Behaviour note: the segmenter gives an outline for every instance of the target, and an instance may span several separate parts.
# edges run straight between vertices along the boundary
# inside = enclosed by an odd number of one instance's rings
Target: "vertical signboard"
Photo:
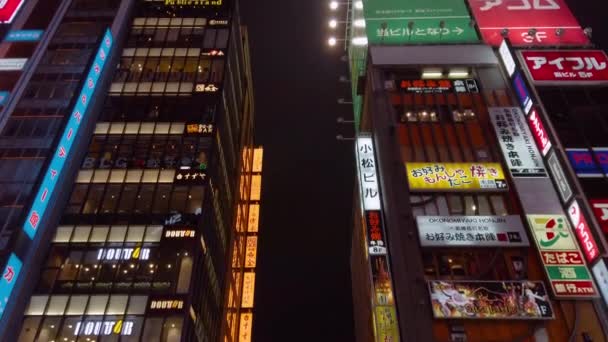
[[[478,42],[478,37],[474,27],[471,23],[471,18],[463,0],[411,0],[407,1],[399,0],[363,0],[367,36],[370,44],[397,44],[446,43]]]
[[[239,337],[238,342],[251,342],[252,340],[252,326],[253,314],[251,313],[241,313],[240,315],[239,332]]]
[[[551,149],[552,145],[546,130],[538,114],[536,109],[533,109],[528,117],[528,122],[530,126],[533,135],[538,147],[541,151],[543,156],[546,156]]]
[[[578,240],[588,263],[591,264],[600,256],[600,250],[596,241],[591,232],[591,230],[584,215],[581,211],[580,207],[576,199],[574,199],[568,210],[569,217],[572,224]]]
[[[16,282],[20,273],[22,267],[22,263],[20,259],[14,254],[11,254],[5,267],[2,273],[2,279],[0,279],[0,319],[2,318],[3,314],[8,303]]]
[[[572,189],[564,173],[555,151],[550,153],[547,159],[547,164],[550,170],[561,200],[563,204],[567,203],[573,195]]]
[[[0,106],[5,106],[3,105],[7,102],[10,95],[11,94],[7,91],[0,91]]]
[[[375,341],[399,341],[398,322],[394,300],[392,281],[387,252],[387,244],[384,226],[377,171],[374,147],[371,136],[362,134],[357,138],[356,151],[361,203],[365,218],[366,232],[366,253],[368,257],[372,280],[372,305],[374,309]]]
[[[556,297],[561,299],[592,298],[597,297],[597,292],[590,272],[573,236],[565,217],[561,215],[527,215],[533,236],[553,292]]]
[[[107,29],[89,71],[63,133],[44,175],[31,208],[23,225],[23,230],[30,239],[34,239],[38,228],[44,218],[45,213],[49,204],[64,166],[67,160],[70,156],[72,146],[80,128],[83,120],[87,120],[87,110],[100,77],[104,69],[110,51],[113,45],[113,38],[109,29]]]
[[[589,43],[587,37],[567,6],[565,0],[468,0],[476,22],[485,42],[494,46],[499,46],[503,40],[505,33],[514,46],[585,45]]]
[[[516,107],[490,107],[489,110],[490,117],[498,137],[502,152],[510,172],[513,177],[547,177],[547,173],[541,156],[535,145],[531,134],[525,120],[524,115],[520,109]]]
[[[606,305],[608,305],[608,269],[606,265],[605,259],[602,259],[593,266],[592,271],[597,283],[600,292],[603,298]]]

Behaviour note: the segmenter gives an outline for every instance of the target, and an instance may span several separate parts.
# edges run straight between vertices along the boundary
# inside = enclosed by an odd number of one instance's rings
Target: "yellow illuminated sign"
[[[241,342],[251,342],[252,322],[253,318],[253,314],[251,313],[241,313],[240,317],[239,332],[239,337],[238,341]]]
[[[257,252],[257,244],[258,240],[257,236],[248,236],[246,242],[246,246],[245,267],[248,268],[255,268],[256,266]]]
[[[261,190],[261,185],[262,179],[261,175],[254,175],[252,176],[251,187],[251,195],[250,200],[253,201],[258,201],[260,200]]]
[[[411,191],[468,191],[472,190],[491,191],[502,191],[507,190],[507,185],[503,169],[499,163],[406,163],[406,169],[409,186]]]
[[[251,204],[249,208],[248,227],[248,232],[258,232],[259,222],[259,217],[260,205],[258,204]]]
[[[262,172],[263,156],[263,148],[256,148],[255,150],[254,148],[253,163],[252,172],[256,172],[257,173]]]
[[[243,279],[243,290],[241,304],[241,308],[253,308],[254,303],[255,281],[255,272],[245,272]]]
[[[399,341],[398,321],[397,320],[396,309],[392,306],[377,306],[375,309],[375,315],[374,315],[376,326],[375,325],[376,331],[376,341],[380,342],[389,341]]]

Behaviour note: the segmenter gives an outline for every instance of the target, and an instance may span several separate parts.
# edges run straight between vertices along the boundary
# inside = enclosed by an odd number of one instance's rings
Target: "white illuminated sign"
[[[608,305],[608,270],[604,259],[600,259],[592,269],[596,282],[601,293],[605,303]]]
[[[18,71],[23,69],[27,61],[27,58],[2,58],[4,59],[0,59],[0,71]]]
[[[143,248],[137,247],[135,248],[99,248],[97,256],[97,260],[102,261],[109,261],[132,260],[148,260],[150,256],[150,248]]]
[[[376,170],[376,163],[373,145],[372,138],[368,136],[361,136],[357,138],[357,158],[359,174],[359,181],[361,188],[361,197],[363,201],[364,210],[381,210],[380,203],[379,189]]]
[[[172,310],[176,309],[178,310],[183,308],[184,302],[183,300],[152,300],[150,303],[150,309],[155,310]]]
[[[505,40],[504,39],[502,43],[500,46],[499,50],[499,54],[507,72],[510,78],[512,76],[515,70],[516,66],[514,59],[507,44]]]
[[[118,335],[128,336],[133,333],[133,329],[134,323],[131,321],[127,321],[119,320],[117,321],[111,320],[107,321],[95,321],[77,322],[75,326],[74,332],[74,336],[108,336],[113,334]]]

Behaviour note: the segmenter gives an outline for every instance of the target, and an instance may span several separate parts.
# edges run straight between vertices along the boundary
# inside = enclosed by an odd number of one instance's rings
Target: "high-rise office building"
[[[606,199],[604,185],[587,185],[589,181],[605,183],[602,146],[606,146],[603,92],[608,81],[606,55],[589,41],[590,30],[582,28],[562,0],[544,3],[537,1],[420,1],[365,0],[332,5],[345,13],[348,23],[345,48],[349,54],[357,135],[355,141],[358,175],[352,238],[351,265],[357,341],[606,341],[606,268],[603,260],[607,246],[584,192]],[[567,157],[591,163],[596,179],[576,179]]]
[[[7,97],[2,108],[0,141],[2,253],[0,337],[7,341],[236,341],[234,324],[225,322],[229,312],[227,297],[241,298],[244,279],[233,274],[238,265],[232,258],[245,259],[249,234],[238,231],[249,218],[253,189],[256,185],[254,158],[261,164],[261,150],[253,147],[253,96],[246,29],[241,25],[236,1],[105,0],[41,1],[25,0],[9,26],[3,27],[4,41],[0,47],[0,65],[10,65],[0,72],[11,76],[0,84]],[[222,333],[222,328],[233,329],[233,333]],[[237,272],[244,273],[248,266],[242,266]]]

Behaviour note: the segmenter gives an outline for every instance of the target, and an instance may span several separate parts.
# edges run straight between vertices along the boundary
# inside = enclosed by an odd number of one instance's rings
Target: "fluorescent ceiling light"
[[[367,37],[354,37],[352,40],[352,44],[360,46],[367,45],[368,43]]]
[[[332,28],[336,28],[337,26],[337,20],[333,19],[332,18],[329,22],[329,27]]]
[[[422,78],[439,78],[443,76],[443,73],[441,69],[435,68],[429,68],[427,69],[423,69],[422,76]]]
[[[469,74],[468,70],[464,69],[451,69],[449,72],[448,77],[452,78],[465,77],[469,76]]]
[[[353,26],[357,27],[361,27],[362,28],[366,26],[365,24],[365,20],[363,19],[358,19],[353,21]]]
[[[354,5],[356,9],[363,9],[363,2],[361,1],[355,1]]]

